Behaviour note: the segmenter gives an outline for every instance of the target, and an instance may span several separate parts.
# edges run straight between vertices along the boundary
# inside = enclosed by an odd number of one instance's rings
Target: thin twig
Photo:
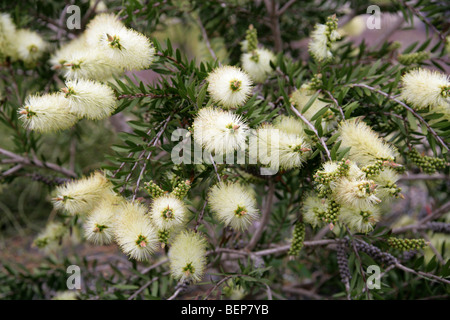
[[[213,49],[212,48],[210,41],[205,28],[201,20],[200,15],[197,19],[197,21],[201,30],[202,36],[211,55],[214,60],[217,60],[217,57]]]
[[[420,235],[428,242],[428,245],[435,255],[441,264],[444,265],[445,263],[445,262],[442,256],[431,242],[430,238],[428,236],[424,231],[419,231]]]
[[[291,103],[291,110],[306,123],[315,134],[316,136],[319,140],[325,151],[326,151],[327,157],[330,161],[332,160],[330,152],[325,142],[322,137],[319,136],[318,132],[312,123],[307,120]]]
[[[332,94],[327,90],[324,91],[329,95],[329,96],[337,107],[341,115],[343,120],[345,120],[345,115],[342,108],[339,104],[338,102]]]
[[[214,168],[215,173],[218,181],[221,182],[221,179],[219,174],[218,171],[216,164],[211,153],[209,154],[211,162]]]
[[[75,172],[69,169],[67,169],[56,164],[42,161],[36,158],[34,159],[27,158],[1,148],[0,149],[0,153],[11,159],[13,162],[24,165],[50,169],[57,172],[61,173],[69,177],[76,178],[77,176]]]
[[[263,231],[267,224],[269,220],[270,214],[272,210],[272,206],[274,195],[275,189],[275,185],[273,181],[269,180],[268,192],[265,198],[265,203],[262,212],[262,217],[257,228],[250,241],[246,247],[247,250],[250,251],[254,248],[260,239],[262,235]]]
[[[290,6],[294,4],[297,0],[292,0],[288,1],[282,8],[278,10],[277,15],[280,16],[284,14],[289,8]]]
[[[426,223],[435,219],[446,213],[450,210],[450,201],[449,201],[421,220],[418,223],[393,229],[392,232],[393,234],[397,234],[412,230],[412,231],[429,229],[428,228],[425,224]]]
[[[136,185],[133,195],[132,201],[134,201],[136,197],[137,193],[139,189],[141,179],[142,179],[147,166],[148,162],[150,158],[153,153],[153,150],[151,150],[148,155],[140,172]],[[160,130],[155,138],[153,144],[150,146],[155,147],[165,130],[172,117],[172,115],[170,115],[166,120],[163,126]]]
[[[434,280],[435,281],[441,282],[446,284],[450,284],[450,281],[446,279],[442,278],[430,273],[426,273],[421,271],[416,271],[405,266],[397,262],[395,265],[397,268],[402,270],[406,272],[414,274],[426,279],[427,278],[432,281]]]
[[[410,107],[403,102],[392,96],[391,95],[380,90],[365,84],[351,84],[348,86],[353,87],[362,87],[374,92],[378,93],[395,102],[399,104],[405,108],[409,111],[422,123],[426,126],[429,131],[435,138],[439,143],[439,144],[447,150],[449,150],[448,146],[445,143],[440,136],[437,135],[437,134],[431,126],[418,114]]]

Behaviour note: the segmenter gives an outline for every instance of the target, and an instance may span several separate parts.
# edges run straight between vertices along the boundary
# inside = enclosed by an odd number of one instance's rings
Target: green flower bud
[[[298,256],[303,246],[303,244],[305,237],[305,225],[302,221],[298,221],[295,225],[293,232],[293,237],[291,242],[291,246],[288,252],[288,255],[292,257]]]

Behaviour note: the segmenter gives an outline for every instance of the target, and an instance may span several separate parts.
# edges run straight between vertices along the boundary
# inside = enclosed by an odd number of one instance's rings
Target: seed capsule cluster
[[[396,264],[398,261],[394,256],[389,253],[381,251],[380,249],[375,246],[363,241],[355,241],[354,244],[357,250],[363,252],[367,254],[374,259],[386,264],[388,266],[394,264]],[[350,247],[353,244],[349,243]]]
[[[348,264],[348,259],[345,245],[343,243],[339,243],[337,247],[337,260],[339,271],[341,277],[341,281],[344,283],[348,282],[351,278],[351,275]]]
[[[424,226],[429,229],[434,231],[435,232],[449,234],[450,232],[450,223],[440,222],[429,222]]]

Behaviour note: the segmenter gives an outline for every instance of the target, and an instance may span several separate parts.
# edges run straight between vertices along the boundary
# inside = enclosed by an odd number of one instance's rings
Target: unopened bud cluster
[[[291,242],[291,246],[288,252],[289,257],[290,256],[298,256],[303,246],[305,237],[305,225],[302,221],[298,221],[295,225],[293,232],[293,237]]]
[[[159,230],[158,233],[159,240],[163,245],[163,246],[168,244],[168,241],[170,237],[170,230]]]
[[[436,158],[434,157],[424,156],[420,155],[418,151],[414,148],[407,152],[407,154],[408,158],[419,167],[422,168],[423,171],[428,174],[432,174],[436,172],[437,170],[441,170],[445,168],[446,167],[446,163],[445,159]]]
[[[152,198],[157,198],[163,196],[165,193],[162,189],[151,180],[149,182],[145,182],[144,184],[144,188]]]
[[[173,188],[172,195],[173,195],[179,199],[183,199],[187,194],[191,187],[191,182],[188,180],[183,180],[185,181],[180,181],[174,189]]]
[[[417,64],[429,59],[430,55],[430,53],[426,51],[421,51],[413,53],[403,54],[402,54],[397,57],[397,60],[402,64],[408,66],[413,64]]]
[[[421,249],[425,248],[427,245],[426,240],[421,238],[417,239],[403,239],[394,237],[390,237],[388,240],[388,244],[393,248],[402,250],[404,251]]]

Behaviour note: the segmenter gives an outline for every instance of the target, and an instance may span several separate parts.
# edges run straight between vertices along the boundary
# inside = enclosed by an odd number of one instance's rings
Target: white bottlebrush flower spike
[[[86,42],[89,47],[94,47],[98,46],[102,38],[107,34],[114,33],[126,26],[120,21],[116,15],[112,14],[105,14],[98,14],[90,21],[86,27],[85,38],[86,36]]]
[[[309,83],[305,83],[298,89],[293,92],[290,97],[290,101],[303,116],[310,121],[316,113],[325,108],[329,109],[323,114],[322,119],[322,127],[325,132],[329,131],[335,127],[337,123],[336,118],[333,112],[329,107],[329,103],[324,102],[319,99],[324,99],[324,95],[321,92],[309,108],[303,113],[302,111],[304,107],[309,101],[313,96],[315,92],[310,89]]]
[[[227,226],[231,226],[233,229],[240,230],[246,230],[254,220],[258,218],[258,210],[255,197],[250,191],[238,183],[232,183],[220,182],[211,188],[208,195],[208,200],[211,210],[216,214],[217,218]]]
[[[206,263],[206,249],[207,241],[200,235],[191,231],[184,231],[176,236],[172,244],[168,254],[170,263],[170,268],[172,276],[176,279],[182,281],[186,280],[194,282],[200,281],[205,271]]]
[[[59,222],[49,222],[46,226],[44,230],[33,240],[33,245],[39,248],[44,250],[46,252],[54,252],[60,245],[63,239],[65,240],[69,233],[69,229],[63,224]]]
[[[338,32],[343,35],[354,37],[356,37],[362,34],[366,29],[366,22],[363,16],[359,15],[361,16],[357,16],[352,19],[341,28],[338,29]]]
[[[57,69],[59,68],[66,79],[90,79],[100,81],[105,81],[110,80],[115,76],[120,75],[123,71],[108,59],[97,49],[82,48],[81,50],[71,51],[66,51],[55,57],[54,63],[53,67]],[[61,67],[61,62],[63,62]]]
[[[0,13],[0,61],[4,60],[7,57],[11,57],[14,61],[17,57],[17,53],[14,45],[15,39],[16,27],[11,18],[9,14],[5,13]]]
[[[235,108],[244,104],[251,94],[252,86],[252,82],[248,75],[239,68],[232,66],[223,66],[215,69],[207,76],[208,86],[208,91],[214,101],[225,108]]]
[[[150,215],[154,224],[158,229],[169,230],[182,225],[185,223],[187,215],[187,210],[183,202],[179,199],[172,195],[165,195],[154,199],[150,212]]]
[[[343,206],[347,206],[356,208],[360,208],[369,205],[373,205],[382,201],[377,197],[377,187],[376,183],[372,180],[359,180],[349,179],[344,177],[338,180],[334,189],[334,193],[336,197],[336,201]]]
[[[414,109],[419,110],[429,107],[432,109],[442,106],[450,107],[450,80],[448,75],[426,69],[419,68],[408,72],[402,78],[403,86],[401,90],[401,98],[411,105]]]
[[[159,242],[157,231],[152,224],[149,216],[148,216],[146,207],[138,202],[133,203],[127,202],[118,209],[118,216],[116,220],[115,231],[115,238],[122,251],[131,258],[139,261],[148,260],[155,250],[157,250]]]
[[[380,173],[372,178],[378,186],[377,196],[383,200],[388,200],[392,199],[394,195],[400,191],[396,185],[397,181],[400,179],[400,175],[394,170],[390,168],[385,168]]]
[[[26,100],[24,106],[19,109],[20,118],[23,122],[25,127],[32,130],[42,132],[47,132],[67,129],[73,127],[78,120],[76,116],[69,111],[68,101],[67,100],[62,93],[56,93],[52,94],[45,94],[41,96],[35,95],[29,96]]]
[[[116,98],[112,89],[107,85],[97,82],[89,80],[80,79],[78,80],[70,80],[66,81],[66,87],[62,89],[62,91],[69,102],[69,111],[81,118],[85,118],[97,120],[103,119],[110,116],[116,108]]]
[[[67,291],[57,292],[55,296],[51,299],[54,300],[77,300],[78,298],[78,291],[68,290]]]
[[[289,134],[294,134],[300,136],[307,140],[307,136],[304,131],[305,127],[302,121],[301,122],[298,118],[291,116],[287,116],[281,115],[283,116],[278,116],[273,122],[273,127],[282,131]]]
[[[244,71],[246,71],[255,82],[260,83],[264,82],[273,71],[270,62],[275,63],[275,56],[270,50],[262,48],[263,49],[257,49],[253,51],[248,53],[244,53],[241,58],[242,67]]]
[[[339,130],[341,142],[341,148],[351,147],[349,154],[349,158],[358,164],[364,166],[372,163],[377,160],[394,161],[397,155],[397,152],[394,147],[388,144],[380,138],[378,134],[362,121],[357,119],[353,119],[341,122]]]
[[[330,59],[333,56],[328,45],[327,26],[322,24],[317,24],[314,30],[311,35],[311,39],[309,43],[309,52],[318,62]]]
[[[147,69],[151,64],[154,58],[155,53],[155,49],[149,39],[142,34],[134,30],[123,27],[119,29],[106,32],[101,36],[99,46],[101,53],[115,65],[126,70],[140,70]]]
[[[52,201],[56,209],[64,210],[73,215],[82,214],[86,214],[92,211],[97,206],[99,201],[104,198],[113,194],[112,186],[108,179],[101,172],[95,172],[95,173],[87,177],[65,183],[65,184],[57,187],[55,191],[55,195]]]
[[[315,28],[311,34],[311,39],[309,43],[309,51],[310,53],[316,61],[320,62],[328,60],[333,57],[332,53],[330,49],[333,43],[337,40],[341,38],[340,34],[337,30],[337,21],[336,17],[329,17],[326,24],[316,24]]]
[[[269,167],[274,170],[283,169],[291,169],[301,167],[311,149],[309,145],[305,140],[302,135],[298,135],[293,133],[285,133],[287,132],[275,128],[271,125],[266,124],[257,129],[257,142],[250,143],[250,154],[254,156],[257,154],[258,161],[264,166]]]
[[[17,57],[22,60],[26,63],[34,63],[41,58],[44,53],[48,47],[48,43],[37,33],[33,31],[26,29],[20,29],[15,32],[14,39],[15,50],[17,51]]]
[[[304,221],[310,224],[314,227],[320,227],[324,225],[324,221],[323,219],[329,208],[327,200],[318,198],[316,194],[309,194],[306,198],[304,202],[303,211],[303,215]]]
[[[230,111],[224,111],[216,108],[208,107],[199,110],[198,115],[195,117],[193,125],[195,142],[201,145],[209,152],[217,154],[227,154],[236,150],[240,150],[245,148],[246,139],[248,134],[248,125],[244,122],[240,116]]]
[[[348,226],[351,231],[363,233],[367,233],[373,230],[375,224],[379,221],[380,217],[380,213],[378,207],[369,205],[366,205],[358,208],[342,206],[339,218],[344,224]]]
[[[60,46],[50,57],[49,62],[52,67],[52,69],[57,70],[63,69],[65,64],[71,55],[75,52],[84,51],[87,49],[86,42],[86,38],[84,33],[78,37],[73,39],[66,43],[60,45]]]
[[[86,239],[89,241],[99,245],[108,245],[114,240],[114,229],[116,216],[119,212],[121,201],[122,200],[118,197],[111,196],[106,198],[99,202],[97,206],[91,211],[84,224],[84,230]]]

